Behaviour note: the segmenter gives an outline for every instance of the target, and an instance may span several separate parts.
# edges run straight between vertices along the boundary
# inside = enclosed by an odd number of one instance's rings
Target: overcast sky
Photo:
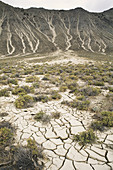
[[[98,12],[100,12],[106,10],[110,8],[113,8],[113,0],[1,0],[1,1],[16,7],[28,8],[31,7],[38,7],[36,8],[42,7],[48,9],[73,9],[77,7],[81,7],[89,11]]]

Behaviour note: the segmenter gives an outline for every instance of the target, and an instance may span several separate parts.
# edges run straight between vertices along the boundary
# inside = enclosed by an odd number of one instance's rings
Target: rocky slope
[[[72,50],[76,51],[81,50],[93,52],[106,53],[113,51],[113,9],[111,9],[102,13],[90,13],[81,8],[78,8],[67,11],[61,10],[60,11],[56,10],[47,10],[42,8],[36,9],[38,8],[22,9],[13,7],[3,3],[0,0],[0,55],[12,55],[34,53],[48,52],[52,52],[57,50],[61,50],[63,51],[68,50]]]

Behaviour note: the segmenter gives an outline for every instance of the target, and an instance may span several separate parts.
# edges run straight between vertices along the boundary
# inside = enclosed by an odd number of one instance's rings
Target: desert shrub
[[[24,89],[26,93],[34,93],[34,89],[33,86],[29,86],[25,85],[27,86],[22,86],[20,87]]]
[[[3,88],[5,89],[1,89],[0,92],[0,97],[5,96],[5,97],[9,97],[9,93],[7,88]]]
[[[39,78],[35,76],[28,76],[30,77],[26,77],[26,82],[29,83],[35,82],[39,82]]]
[[[85,75],[81,77],[81,79],[86,81],[91,80],[93,80],[93,76],[87,76]]]
[[[28,68],[24,70],[24,75],[27,75],[32,73],[34,71],[32,69]]]
[[[16,79],[9,79],[8,78],[7,83],[10,84],[18,85],[18,80]]]
[[[88,110],[90,102],[89,100],[79,101],[81,100],[74,100],[70,102],[66,101],[62,101],[61,104],[64,104],[70,106],[68,107],[77,108],[79,110]]]
[[[89,130],[82,132],[78,133],[80,134],[74,135],[74,140],[78,142],[79,142],[80,145],[84,145],[94,143],[96,141],[97,137],[96,138],[95,134],[92,129],[89,129]]]
[[[90,127],[94,130],[104,131],[105,127],[103,125],[101,121],[95,121],[91,123]]]
[[[50,116],[46,114],[44,114],[41,120],[42,122],[42,123],[46,124],[50,122],[51,116]]]
[[[16,99],[15,104],[16,108],[23,109],[21,108],[26,108],[32,106],[33,100],[33,98],[31,96],[27,95],[22,95],[24,96],[20,96],[20,97]]]
[[[8,76],[4,75],[2,76],[0,76],[0,84],[7,85],[8,83],[7,82]]]
[[[34,118],[36,121],[40,121],[43,117],[45,115],[45,111],[44,113],[42,110],[36,114]]]
[[[67,85],[68,89],[75,91],[77,87],[77,83],[75,82],[71,82],[73,83],[68,83]]]
[[[61,99],[61,95],[56,91],[52,91],[51,98],[52,99],[57,100]]]
[[[78,77],[74,75],[70,75],[69,78],[73,80],[78,80]]]
[[[40,121],[46,124],[46,123],[50,122],[50,119],[51,117],[41,110],[41,111],[36,114],[34,118],[36,121]]]
[[[24,94],[23,95],[27,94],[25,90],[22,88],[17,86],[18,87],[14,87],[16,88],[12,91],[13,96],[14,95]]]
[[[59,91],[61,92],[65,92],[68,88],[66,85],[62,85],[62,87],[61,85]]]
[[[37,102],[43,102],[44,103],[49,101],[49,97],[44,95],[39,95],[35,97],[34,96],[34,100]]]
[[[81,101],[75,100],[71,102],[69,102],[69,106],[75,108],[77,108],[79,110],[88,110],[88,109],[90,102],[89,100]]]
[[[13,89],[12,94],[17,95],[24,95],[28,93],[33,93],[34,91],[34,90],[33,86],[29,87],[30,86],[20,86],[22,87],[16,86],[14,90]]]
[[[13,136],[13,133],[10,131],[12,130],[6,127],[2,127],[1,129],[0,127],[0,146],[4,146],[3,145],[5,146],[9,144]]]
[[[90,86],[91,85],[100,86],[104,86],[104,82],[102,81],[89,81]]]
[[[60,112],[53,112],[51,113],[52,117],[52,118],[57,119],[61,118],[60,117]]]
[[[54,84],[58,85],[62,82],[61,81],[58,77],[52,77],[50,80],[51,83]]]
[[[22,76],[18,73],[16,73],[10,77],[14,78],[17,77],[18,78]]]
[[[50,76],[51,75],[47,74],[42,78],[42,80],[49,81],[50,80]]]
[[[79,95],[81,96],[76,96],[77,101],[78,100],[81,100],[82,101],[86,99],[84,95]]]
[[[39,82],[34,82],[33,85],[34,88],[39,88],[40,85]]]
[[[28,139],[27,140],[27,146],[31,151],[33,156],[34,155],[38,155],[39,154],[37,144],[35,140],[30,138]]]
[[[109,87],[109,91],[112,92],[113,92],[113,87]]]
[[[102,81],[95,81],[94,84],[96,86],[104,86],[104,82]]]
[[[97,120],[91,123],[91,128],[95,130],[99,130],[102,131],[106,128],[104,127],[113,127],[113,112],[109,111],[103,111],[105,112],[101,112],[99,116],[99,118],[97,115]]]
[[[96,96],[102,91],[98,88],[91,87],[87,87],[81,90],[81,91],[83,95],[88,96]]]

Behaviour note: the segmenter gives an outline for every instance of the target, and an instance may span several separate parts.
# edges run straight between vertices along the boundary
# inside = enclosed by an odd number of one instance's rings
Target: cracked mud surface
[[[72,108],[60,103],[65,100],[70,101],[74,100],[74,95],[67,90],[66,92],[60,92],[61,96],[62,96],[60,100],[49,101],[45,103],[40,102],[36,102],[33,107],[22,109],[18,109],[14,106],[14,102],[17,96],[10,94],[10,97],[0,97],[1,113],[8,113],[0,117],[0,121],[9,121],[16,129],[15,144],[26,145],[27,138],[33,138],[44,148],[44,152],[48,159],[44,161],[44,169],[47,170],[68,170],[66,169],[73,170],[75,169],[80,170],[112,170],[113,168],[113,128],[110,129],[104,132],[97,131],[98,142],[94,144],[89,144],[85,146],[80,146],[77,142],[73,141],[73,135],[77,134],[84,131],[88,128],[92,121],[92,117],[94,113],[88,110],[88,111],[77,110],[76,108]],[[60,112],[61,114],[59,119],[52,118],[49,123],[45,124],[41,122],[35,121],[33,116],[41,110],[43,110],[47,115],[51,115],[52,112]],[[18,83],[20,86],[25,85],[25,75]],[[84,82],[82,80],[78,80],[80,86],[84,86]],[[50,88],[57,89],[58,87],[50,84]],[[37,77],[42,78],[39,74]],[[26,83],[28,85],[31,83]],[[44,89],[41,90],[44,92]],[[42,80],[42,84],[44,83]],[[1,85],[1,89],[3,88]],[[95,99],[96,102],[96,96]],[[37,92],[38,94],[38,89]],[[106,92],[108,91],[103,91]]]

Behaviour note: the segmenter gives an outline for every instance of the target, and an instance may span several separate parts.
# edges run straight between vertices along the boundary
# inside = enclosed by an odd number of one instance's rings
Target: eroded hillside
[[[47,10],[42,8],[36,9],[38,8],[22,9],[18,8],[14,8],[1,2],[0,3],[0,55],[11,55],[22,54],[46,52],[50,52],[58,50],[72,50],[76,51],[81,50],[93,52],[105,53],[113,51],[113,11],[112,9],[102,13],[90,13],[81,8],[79,8],[67,11],[59,10],[61,11],[55,10]]]

